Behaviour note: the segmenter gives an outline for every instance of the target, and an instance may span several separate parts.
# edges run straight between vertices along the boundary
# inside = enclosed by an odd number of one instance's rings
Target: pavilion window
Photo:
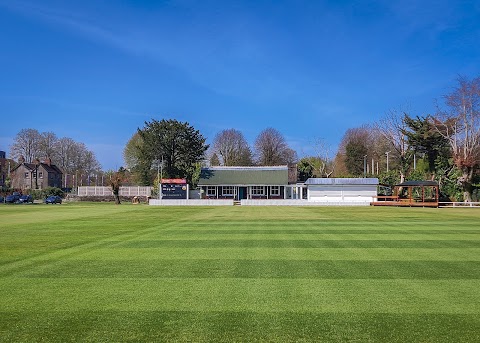
[[[265,195],[265,190],[263,186],[252,186],[251,193],[254,196],[261,196]]]
[[[280,196],[280,186],[271,186],[270,191],[270,195],[273,196]]]
[[[207,196],[216,196],[216,187],[214,186],[207,186],[206,192]]]
[[[234,194],[234,187],[232,186],[223,186],[222,189],[222,195],[225,196],[233,196]]]

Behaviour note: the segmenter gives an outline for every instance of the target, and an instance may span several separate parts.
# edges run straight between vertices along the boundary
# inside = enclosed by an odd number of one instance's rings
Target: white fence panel
[[[94,186],[82,186],[78,188],[78,196],[113,196],[113,193],[110,187]],[[128,187],[120,187],[119,194],[121,196],[143,196],[150,197],[153,189],[153,187],[143,186],[130,186]]]

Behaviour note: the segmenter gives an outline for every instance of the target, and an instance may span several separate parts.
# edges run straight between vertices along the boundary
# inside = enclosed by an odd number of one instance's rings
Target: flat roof
[[[307,185],[378,185],[379,183],[378,178],[310,178],[304,183]]]

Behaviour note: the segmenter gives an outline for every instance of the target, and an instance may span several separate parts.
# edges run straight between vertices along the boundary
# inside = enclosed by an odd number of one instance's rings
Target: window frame
[[[270,195],[273,196],[280,196],[281,194],[281,186],[270,186]]]
[[[265,196],[265,186],[251,186],[251,195],[254,196]]]
[[[222,196],[234,196],[235,194],[235,187],[233,186],[222,186],[221,192],[222,194]],[[228,189],[228,193],[227,191]]]
[[[206,196],[215,196],[217,195],[216,186],[206,186]],[[213,189],[213,193],[211,192]]]

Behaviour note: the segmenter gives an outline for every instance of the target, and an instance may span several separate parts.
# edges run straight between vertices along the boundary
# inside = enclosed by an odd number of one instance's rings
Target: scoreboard
[[[161,199],[187,199],[187,193],[188,189],[186,179],[161,179]]]

